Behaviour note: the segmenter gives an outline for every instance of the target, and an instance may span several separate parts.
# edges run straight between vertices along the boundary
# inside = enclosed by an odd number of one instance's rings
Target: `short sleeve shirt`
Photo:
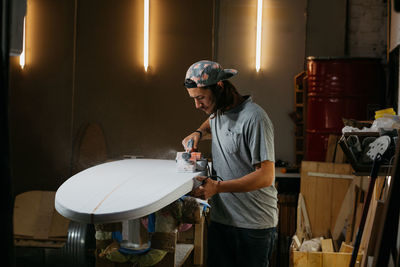
[[[275,161],[274,150],[274,139],[273,126],[266,112],[258,105],[252,101],[250,96],[245,101],[236,107],[227,111],[222,114],[218,112],[215,117],[210,118],[210,124],[212,136],[212,150],[213,168],[217,175],[224,180],[230,180],[240,178],[256,170],[254,165],[265,161]],[[249,192],[241,193],[220,193],[213,196],[211,200],[211,220],[221,223],[237,227],[256,229],[261,229],[275,227],[278,221],[277,192],[273,182],[273,185]]]

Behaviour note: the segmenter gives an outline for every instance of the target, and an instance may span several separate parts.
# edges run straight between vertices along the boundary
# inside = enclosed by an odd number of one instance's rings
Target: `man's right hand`
[[[190,152],[197,151],[198,147],[198,144],[200,140],[200,133],[196,132],[193,132],[193,133],[189,135],[182,140],[182,144],[185,150],[186,151]],[[188,141],[192,139],[193,141],[193,146],[190,150],[188,147]],[[188,151],[189,150],[191,151]]]

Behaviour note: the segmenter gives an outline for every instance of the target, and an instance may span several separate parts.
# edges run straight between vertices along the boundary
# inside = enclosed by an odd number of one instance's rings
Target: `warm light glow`
[[[145,71],[147,71],[149,63],[148,61],[149,57],[149,0],[144,0],[144,65]]]
[[[25,25],[26,17],[24,17],[23,30],[23,42],[22,53],[20,55],[19,60],[20,58],[20,63],[19,63],[22,69],[24,68],[25,64],[25,33],[26,27]]]
[[[256,50],[256,71],[258,72],[260,69],[261,51],[261,41],[262,23],[262,8],[263,0],[258,0],[257,13],[257,31]]]

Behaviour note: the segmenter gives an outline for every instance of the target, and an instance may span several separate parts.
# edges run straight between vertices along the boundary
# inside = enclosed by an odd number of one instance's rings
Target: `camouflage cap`
[[[206,87],[215,84],[220,81],[228,79],[238,73],[238,71],[234,69],[223,69],[219,63],[211,61],[206,60],[202,60],[195,63],[191,65],[187,71],[184,84],[186,88]]]

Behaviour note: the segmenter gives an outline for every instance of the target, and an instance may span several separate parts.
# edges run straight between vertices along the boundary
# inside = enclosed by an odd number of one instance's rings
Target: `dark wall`
[[[213,9],[211,0],[192,0],[188,1],[170,0],[152,0],[150,8],[150,69],[145,73],[143,66],[143,1],[120,0],[113,2],[105,0],[77,1],[77,7],[72,1],[28,0],[26,58],[26,67],[21,70],[16,57],[11,60],[11,89],[10,108],[13,181],[16,193],[34,189],[47,190],[56,190],[61,183],[69,177],[73,142],[81,126],[89,122],[99,123],[103,128],[111,159],[127,154],[138,155],[154,158],[174,158],[176,151],[182,150],[181,139],[196,128],[206,118],[201,112],[197,111],[182,84],[186,70],[194,61],[211,57]]]
[[[307,0],[307,18],[306,49],[305,53],[306,57],[311,56],[322,56],[341,57],[345,55],[346,37],[346,20],[347,0]]]
[[[73,1],[61,1],[41,0],[39,1],[28,1],[26,29],[26,65],[24,69],[20,69],[18,57],[11,57],[10,105],[11,163],[14,188],[17,193],[29,189],[35,189],[52,190],[68,176],[71,147],[71,105],[73,78],[73,60],[74,8]]]

